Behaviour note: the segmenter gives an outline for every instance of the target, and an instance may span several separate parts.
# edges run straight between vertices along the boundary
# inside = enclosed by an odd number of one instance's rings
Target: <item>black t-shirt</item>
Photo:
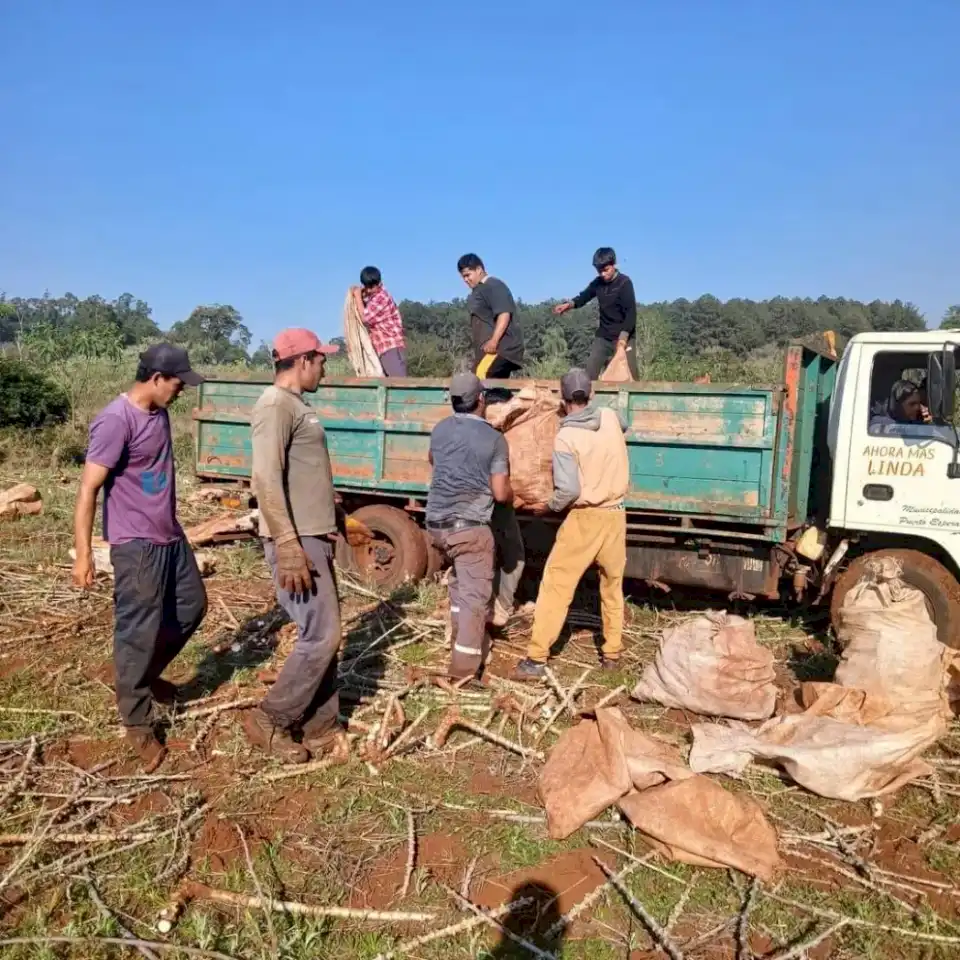
[[[635,335],[637,308],[633,283],[627,275],[618,272],[610,282],[606,282],[598,276],[579,294],[572,301],[576,308],[580,308],[596,298],[598,302],[599,318],[597,337],[610,341],[616,341],[622,333],[631,338]]]
[[[497,356],[522,366],[524,354],[523,338],[516,317],[516,303],[507,285],[498,278],[489,277],[472,289],[466,302],[471,318],[471,329],[475,364],[483,359],[482,345],[488,341],[493,334],[497,316],[503,313],[510,313],[511,319],[498,347]]]

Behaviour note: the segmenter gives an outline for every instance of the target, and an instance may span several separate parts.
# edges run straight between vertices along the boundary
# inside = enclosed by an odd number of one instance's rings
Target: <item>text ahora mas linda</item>
[[[868,458],[868,476],[884,476],[921,477],[925,476],[925,461],[935,460],[935,452],[932,448],[872,445],[868,445],[863,452],[863,456]]]

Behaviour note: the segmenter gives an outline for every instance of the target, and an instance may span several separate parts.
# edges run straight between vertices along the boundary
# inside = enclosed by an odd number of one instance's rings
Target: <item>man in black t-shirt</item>
[[[508,286],[502,281],[487,274],[482,260],[475,254],[466,254],[458,260],[458,270],[471,292],[466,300],[470,314],[474,365],[476,374],[484,379],[505,379],[522,366],[524,355],[523,337],[515,318],[516,304]]]
[[[570,310],[582,307],[596,298],[599,309],[599,325],[587,360],[584,366],[592,381],[597,380],[606,366],[620,349],[625,351],[631,375],[635,381],[639,379],[635,347],[637,309],[634,289],[631,279],[617,270],[615,250],[609,247],[600,247],[593,256],[593,265],[598,275],[581,293],[571,300],[558,304],[554,309],[555,314],[560,315]]]

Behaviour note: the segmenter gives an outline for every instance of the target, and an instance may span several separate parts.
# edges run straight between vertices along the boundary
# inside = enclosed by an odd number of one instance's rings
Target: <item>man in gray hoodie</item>
[[[533,507],[534,512],[542,515],[570,510],[561,525],[540,586],[527,658],[518,663],[513,679],[536,680],[543,678],[551,647],[558,639],[579,581],[593,563],[599,567],[603,631],[602,668],[616,670],[621,651],[624,605],[622,585],[626,561],[626,518],[623,503],[629,484],[628,454],[624,434],[627,426],[617,411],[591,405],[592,380],[584,369],[574,368],[561,379],[561,394],[566,413],[555,441],[553,458],[554,492],[550,502]]]

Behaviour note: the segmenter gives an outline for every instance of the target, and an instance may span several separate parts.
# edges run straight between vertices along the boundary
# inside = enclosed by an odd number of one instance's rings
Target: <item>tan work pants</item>
[[[601,607],[604,642],[602,648],[604,659],[617,660],[622,649],[622,634],[624,610],[623,579],[626,562],[626,513],[621,509],[581,508],[572,510],[561,525],[553,548],[549,556],[537,599],[532,634],[528,654],[531,660],[542,663],[546,662],[551,648],[558,638],[565,622],[575,591],[584,573],[595,563],[599,567]]]

